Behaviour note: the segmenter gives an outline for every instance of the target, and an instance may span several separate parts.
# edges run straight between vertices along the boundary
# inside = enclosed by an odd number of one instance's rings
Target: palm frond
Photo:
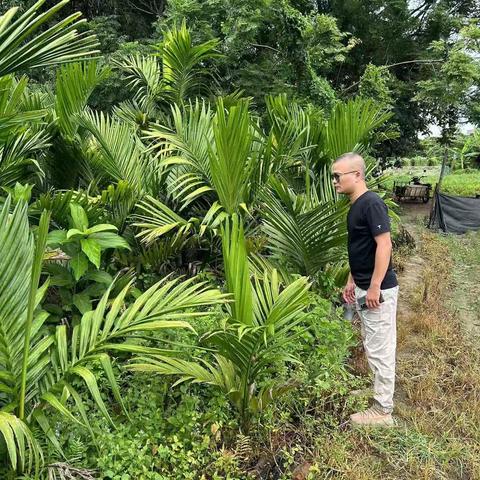
[[[322,133],[322,145],[324,153],[324,158],[328,164],[336,158],[344,153],[354,151],[360,153],[364,153],[369,145],[370,138],[373,133],[387,122],[393,115],[392,111],[387,111],[381,106],[370,99],[364,99],[359,97],[345,103],[341,103],[336,106],[330,118],[327,122]]]
[[[210,169],[209,150],[214,143],[214,137],[212,125],[213,113],[208,104],[198,101],[182,110],[176,105],[171,106],[172,126],[168,127],[157,124],[153,125],[146,133],[145,138],[151,142],[151,148],[156,154],[162,164],[169,169],[168,185],[169,193],[174,201],[180,203],[180,210],[184,209],[191,203],[212,191],[212,177]]]
[[[141,239],[143,244],[150,245],[156,241],[162,236],[174,230],[176,231],[173,241],[173,243],[180,240],[184,237],[191,231],[195,224],[199,223],[198,219],[192,218],[187,221],[181,217],[163,203],[150,196],[146,196],[137,206],[139,211],[134,217],[134,221],[133,226],[139,227],[140,231],[136,236]]]
[[[76,133],[77,127],[77,115],[81,113],[87,106],[87,102],[95,87],[109,74],[109,69],[100,67],[94,60],[89,62],[75,63],[63,66],[57,71],[56,86],[56,97],[55,110],[57,117],[58,126],[63,136],[68,139],[72,139]]]
[[[227,219],[222,230],[222,243],[226,282],[227,291],[233,294],[234,302],[231,307],[232,309],[232,317],[238,322],[244,325],[249,326],[253,325],[252,291],[243,226],[241,219],[235,214],[233,214],[231,221]]]
[[[163,41],[159,48],[159,54],[162,59],[162,68],[164,87],[165,92],[172,101],[180,105],[191,96],[196,95],[198,96],[206,91],[206,85],[205,81],[206,73],[205,68],[201,68],[203,63],[220,55],[215,50],[219,41],[215,39],[210,40],[198,45],[194,45],[192,39],[191,34],[184,20],[180,27],[176,27],[165,32]]]
[[[125,181],[139,192],[155,192],[158,180],[156,171],[149,159],[145,148],[132,127],[128,124],[115,119],[103,113],[85,111],[79,120],[79,124],[92,134],[85,141],[85,148],[90,162],[93,168],[111,182]]]
[[[37,442],[28,426],[13,414],[0,410],[0,433],[6,445],[7,455],[13,470],[19,469],[21,471],[31,471],[34,464],[37,468],[43,461],[43,454]]]
[[[41,131],[35,133],[28,129],[22,133],[18,133],[8,138],[3,145],[0,145],[0,184],[4,187],[9,187],[14,186],[17,182],[22,183],[27,183],[33,180],[37,177],[42,178],[44,173],[39,163],[35,157],[49,146],[49,138],[45,132]]]
[[[24,76],[16,80],[11,74],[0,78],[0,141],[4,141],[28,129],[41,124],[47,112],[41,105],[29,105],[27,99],[31,97],[28,87],[28,78]]]
[[[24,69],[59,64],[85,58],[98,52],[94,49],[98,44],[95,36],[87,33],[80,33],[76,30],[85,20],[79,20],[80,13],[73,14],[50,27],[42,31],[42,27],[60,10],[67,4],[68,0],[63,0],[41,14],[40,9],[47,0],[40,0],[17,17],[18,7],[11,8],[5,14],[0,17],[0,77]],[[36,37],[32,38],[33,33],[39,33]]]
[[[145,56],[138,54],[126,56],[119,60],[114,60],[114,65],[122,71],[127,82],[127,86],[133,93],[133,102],[138,105],[141,111],[148,116],[153,116],[156,108],[156,103],[164,87],[161,75],[161,69],[158,60],[153,56]]]
[[[223,107],[223,102],[219,98],[213,124],[213,131],[215,142],[215,148],[209,151],[212,182],[221,204],[228,214],[232,214],[248,201],[251,182],[256,160],[252,155],[254,151],[252,147],[254,139],[249,111],[248,102],[243,101],[227,110]]]
[[[326,264],[340,260],[344,257],[343,248],[346,237],[345,218],[348,206],[346,202],[327,201],[307,209],[302,201],[298,203],[299,198],[292,192],[288,195],[283,195],[281,199],[271,192],[265,192],[263,199],[263,205],[262,212],[264,220],[263,228],[268,240],[268,246],[277,260],[288,265],[300,274],[314,275]]]
[[[99,202],[97,203],[98,207],[102,209],[104,214],[103,217],[107,222],[116,226],[122,233],[128,223],[127,221],[135,209],[139,198],[138,193],[134,188],[124,181],[120,181],[116,184],[110,185],[104,190],[101,193]]]
[[[10,209],[11,203],[8,197],[0,213],[0,249],[2,261],[0,265],[0,373],[0,390],[8,394],[6,404],[15,400],[14,396],[21,373],[25,323],[33,257],[33,238],[30,232],[26,213],[28,208],[24,202],[20,202],[15,208],[10,217]]]

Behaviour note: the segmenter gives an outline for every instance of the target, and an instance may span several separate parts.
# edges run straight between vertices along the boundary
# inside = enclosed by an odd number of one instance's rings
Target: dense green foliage
[[[478,79],[478,60],[468,57],[467,70],[454,86],[451,77],[457,64],[478,42],[478,31],[470,22],[475,5],[437,5],[423,4],[409,19],[407,2],[367,2],[350,7],[332,2],[274,0],[236,3],[220,1],[42,2],[19,2],[0,18],[0,286],[0,474],[15,479],[15,473],[53,479],[70,466],[99,468],[102,479],[164,479],[175,469],[179,478],[196,478],[197,471],[215,478],[248,478],[250,442],[265,442],[265,425],[272,429],[277,416],[302,424],[324,416],[337,423],[350,407],[346,391],[357,382],[346,364],[354,340],[350,325],[339,319],[334,299],[346,276],[345,228],[346,200],[338,197],[330,179],[331,160],[348,151],[359,151],[368,159],[367,180],[373,189],[379,184],[374,153],[391,151],[408,139],[412,144],[430,116],[436,115],[444,129],[471,110],[464,98]],[[455,40],[434,83],[416,62],[406,70],[384,66],[434,49],[427,63],[448,47]],[[453,147],[462,167],[476,165],[477,134]],[[392,40],[391,56],[371,56],[386,35]],[[445,112],[445,83],[451,84],[456,110]],[[366,22],[367,34],[350,19],[370,19],[374,11],[384,22]],[[287,471],[293,460],[285,451],[278,471]],[[88,17],[85,23],[73,12],[80,7]],[[396,21],[403,36],[386,26]],[[302,417],[299,408],[314,412]]]

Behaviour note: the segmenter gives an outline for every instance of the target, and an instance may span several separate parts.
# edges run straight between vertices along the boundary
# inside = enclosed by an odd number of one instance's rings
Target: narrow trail
[[[422,239],[421,233],[424,228],[424,224],[425,218],[429,216],[430,207],[430,203],[426,205],[422,204],[407,204],[402,206],[402,223],[415,240],[416,248],[412,255],[408,259],[404,265],[403,271],[398,274],[399,286],[400,285],[397,315],[397,323],[407,322],[414,313],[411,307],[411,303],[412,295],[414,294],[421,279],[425,261],[419,253]]]
[[[409,371],[408,365],[414,365],[418,360],[418,353],[410,347],[410,342],[405,332],[409,331],[407,325],[412,322],[416,313],[412,306],[412,298],[418,294],[418,285],[421,284],[423,273],[426,263],[425,259],[420,254],[422,237],[421,233],[424,228],[424,222],[429,213],[429,205],[408,204],[403,206],[401,215],[402,223],[415,240],[416,247],[414,252],[405,262],[402,271],[398,274],[399,288],[399,296],[397,310],[397,378],[395,396],[395,402],[399,411],[408,408],[408,399],[403,387],[404,381],[403,374]]]

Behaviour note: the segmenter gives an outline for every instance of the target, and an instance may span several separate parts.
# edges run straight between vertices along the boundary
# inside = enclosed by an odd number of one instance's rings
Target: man
[[[344,299],[349,303],[357,303],[357,308],[361,321],[362,338],[368,363],[374,375],[374,405],[364,411],[351,415],[350,420],[354,425],[376,425],[389,426],[395,424],[392,417],[395,380],[396,319],[398,288],[396,275],[392,268],[391,258],[392,246],[390,231],[390,224],[387,207],[381,198],[375,193],[368,190],[365,180],[365,163],[362,157],[355,153],[347,153],[337,158],[332,167],[333,180],[336,191],[349,197],[351,205],[347,218],[348,234],[348,250],[350,269],[348,280],[343,292]],[[359,300],[364,299],[366,308],[361,310]]]

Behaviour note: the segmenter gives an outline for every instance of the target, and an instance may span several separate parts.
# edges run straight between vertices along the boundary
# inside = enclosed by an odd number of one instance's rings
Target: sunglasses
[[[350,172],[338,173],[333,173],[332,176],[334,181],[339,182],[342,176],[345,175],[353,173],[357,173],[359,171],[348,171]]]

